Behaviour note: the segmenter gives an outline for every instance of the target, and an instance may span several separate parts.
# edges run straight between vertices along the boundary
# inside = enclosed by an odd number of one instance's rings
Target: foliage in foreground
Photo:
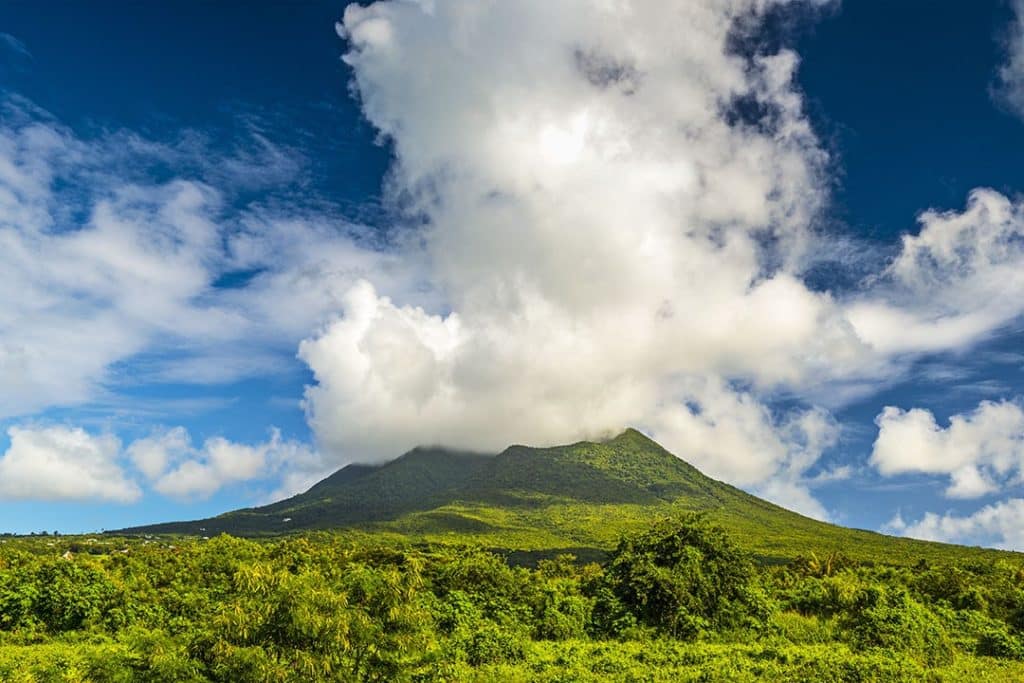
[[[0,543],[0,681],[167,681],[696,680],[861,681],[1024,680],[1024,567],[1006,563],[897,567],[850,561],[840,555],[803,558],[784,567],[761,568],[705,518],[689,514],[622,540],[605,565],[579,564],[569,555],[541,561],[535,568],[513,567],[499,555],[477,548],[446,546],[386,546],[325,534],[259,543],[222,536],[207,541],[13,539]]]

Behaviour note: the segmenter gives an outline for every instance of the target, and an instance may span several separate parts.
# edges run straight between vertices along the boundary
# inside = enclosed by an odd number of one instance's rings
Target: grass
[[[841,644],[798,645],[788,644],[687,643],[674,641],[641,641],[607,642],[583,641],[529,642],[523,661],[474,667],[456,665],[449,673],[450,679],[481,683],[530,681],[540,683],[573,682],[731,682],[740,683],[770,680],[780,683],[871,681],[876,683],[922,681],[934,683],[974,680],[989,683],[1015,683],[1024,679],[1024,663],[985,657],[960,656],[947,666],[927,669],[898,654],[883,651],[855,652]],[[101,639],[26,645],[0,645],[0,680],[16,683],[39,683],[54,681],[73,683],[108,680],[104,673],[117,671],[139,657],[123,644]]]
[[[1024,663],[982,657],[960,656],[949,665],[937,668],[925,668],[899,654],[884,651],[856,652],[839,643],[808,645],[779,644],[685,643],[674,641],[636,641],[616,642],[570,641],[530,643],[523,662],[484,666],[459,672],[459,680],[482,682],[512,681],[551,682],[559,681],[604,682],[619,681],[670,682],[742,682],[769,681],[784,683],[858,681],[887,682],[926,681],[932,683],[974,680],[995,683],[1008,683],[1024,680]]]

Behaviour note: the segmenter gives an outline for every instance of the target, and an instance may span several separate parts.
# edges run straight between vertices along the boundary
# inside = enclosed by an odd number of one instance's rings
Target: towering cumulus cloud
[[[491,450],[514,441],[548,443],[603,435],[629,424],[640,425],[709,472],[755,488],[822,516],[800,479],[835,436],[836,427],[821,410],[775,416],[758,401],[760,391],[781,385],[802,385],[815,375],[841,373],[868,353],[829,295],[809,291],[798,275],[823,200],[825,155],[807,123],[793,78],[798,59],[791,51],[748,54],[734,48],[776,3],[762,0],[514,2],[422,1],[349,6],[339,27],[366,116],[395,147],[392,190],[405,207],[427,225],[406,248],[425,252],[426,278],[444,305],[426,310],[380,296],[367,281],[348,292],[343,317],[299,348],[318,381],[306,394],[310,419],[323,448],[351,459],[383,459],[423,441]]]

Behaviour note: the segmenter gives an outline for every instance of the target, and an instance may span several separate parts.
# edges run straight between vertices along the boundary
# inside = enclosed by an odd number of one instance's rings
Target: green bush
[[[1024,659],[1024,645],[1019,637],[1013,634],[1003,626],[996,626],[990,628],[980,635],[977,642],[975,652],[980,655],[994,657],[1016,659]]]
[[[479,666],[485,664],[497,664],[521,661],[525,656],[524,639],[521,634],[488,621],[479,624],[477,628],[469,637],[465,645],[466,659],[471,666]]]
[[[605,566],[577,564],[570,555],[539,561],[536,568],[512,567],[503,556],[474,547],[392,545],[375,538],[320,534],[266,542],[221,538],[210,541],[78,540],[82,553],[61,560],[65,548],[51,540],[0,544],[0,681],[82,683],[409,681],[848,681],[1024,681],[1024,648],[1020,616],[1024,611],[1024,572],[1015,564],[889,566],[857,564],[835,553],[790,566],[756,567],[721,531],[691,515],[624,539]]]
[[[808,616],[795,612],[777,612],[772,619],[773,631],[790,643],[801,644],[819,644],[838,641],[838,635],[835,620],[816,616]]]
[[[545,640],[563,640],[581,638],[585,637],[587,626],[590,622],[593,609],[593,601],[580,594],[578,583],[564,579],[548,582],[539,589],[535,602],[533,621],[533,634],[535,638]]]
[[[757,574],[749,557],[735,546],[722,529],[708,523],[703,516],[691,514],[675,520],[666,520],[643,534],[623,539],[613,554],[606,573],[611,595],[642,624],[661,629],[675,637],[693,638],[706,631],[741,627],[756,628],[763,626],[771,611],[769,598],[758,582]],[[615,613],[616,605],[602,608],[602,615]]]
[[[906,653],[931,666],[951,663],[953,655],[951,643],[938,618],[921,604],[912,599],[904,589],[872,586],[862,591],[858,597],[854,612],[846,619],[851,641],[859,649],[876,648]]]
[[[32,567],[24,567],[5,573],[0,591],[0,628],[9,630],[40,627],[54,633],[78,630],[102,620],[116,605],[117,590],[108,576],[102,571],[90,565],[59,559],[49,559]]]
[[[786,605],[805,615],[814,615],[822,617],[830,617],[851,612],[864,585],[854,574],[844,572],[838,575],[819,579],[809,578],[802,580],[788,592]]]

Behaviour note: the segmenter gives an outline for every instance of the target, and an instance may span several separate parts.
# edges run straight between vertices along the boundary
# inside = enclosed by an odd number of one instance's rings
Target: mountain
[[[733,534],[737,541],[766,562],[784,562],[798,555],[841,553],[860,559],[902,563],[956,559],[984,561],[999,557],[1024,558],[1017,554],[891,537],[867,531],[848,529],[807,518],[708,477],[636,430],[629,429],[611,440],[545,448],[513,446],[496,455],[420,447],[384,465],[348,465],[301,494],[270,505],[231,512],[210,519],[135,527],[112,534],[272,535],[314,530],[344,529],[351,533],[372,533],[381,537],[437,542],[477,543],[529,555],[568,551],[595,560],[615,544],[620,534],[645,528],[658,518],[685,511],[704,511]]]

